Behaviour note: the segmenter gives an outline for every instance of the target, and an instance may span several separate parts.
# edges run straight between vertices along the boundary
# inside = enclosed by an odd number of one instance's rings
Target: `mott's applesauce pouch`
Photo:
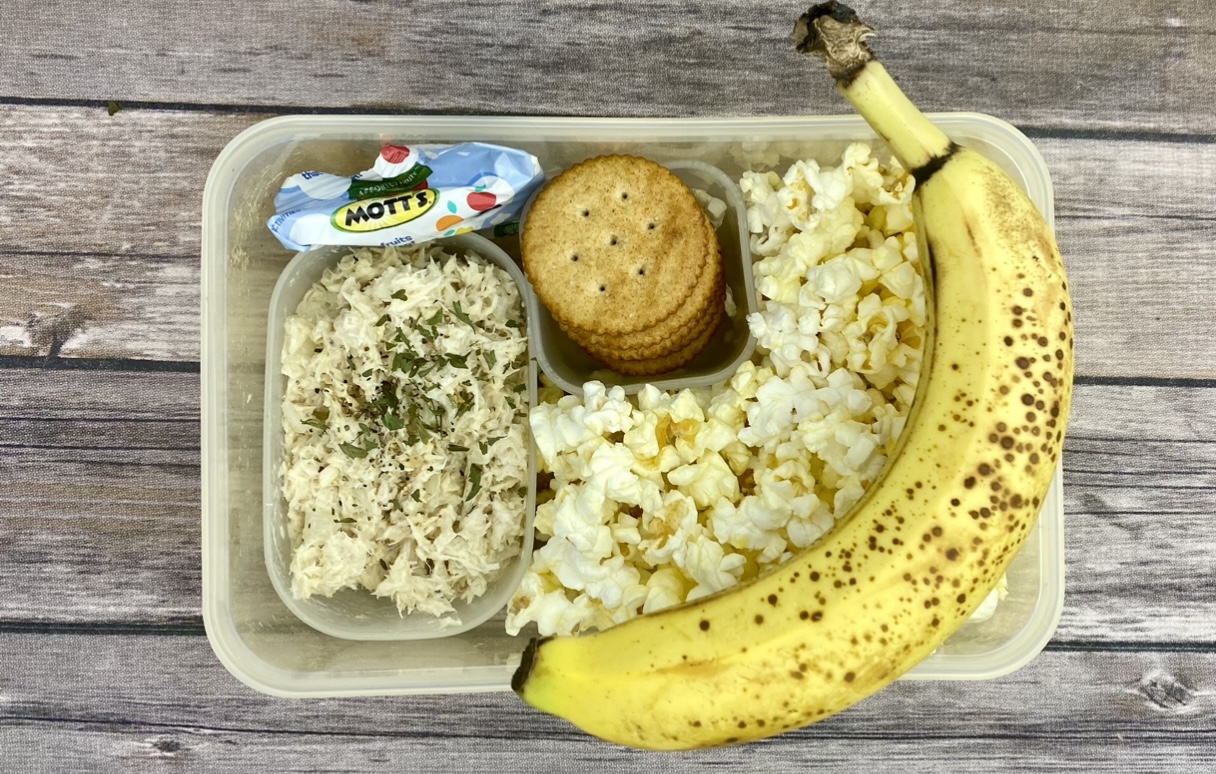
[[[408,245],[515,222],[529,196],[545,177],[536,157],[520,150],[481,143],[464,143],[455,145],[389,145],[382,148],[372,168],[349,178],[313,170],[288,176],[275,198],[276,214],[267,222],[271,231],[287,249],[303,250],[320,245],[379,246]]]

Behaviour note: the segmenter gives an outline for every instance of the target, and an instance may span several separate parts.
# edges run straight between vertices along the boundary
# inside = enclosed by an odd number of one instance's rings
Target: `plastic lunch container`
[[[882,152],[882,143],[857,116],[718,119],[599,119],[408,116],[290,116],[263,121],[236,136],[216,159],[204,190],[202,251],[202,539],[203,613],[208,636],[217,657],[238,678],[260,692],[287,697],[308,697],[506,691],[525,642],[506,634],[499,614],[455,636],[409,640],[346,639],[329,635],[304,622],[279,596],[266,567],[262,493],[266,424],[264,405],[268,324],[273,290],[292,257],[266,230],[274,193],[285,175],[313,168],[353,175],[386,143],[488,141],[534,152],[546,169],[561,168],[601,153],[634,153],[661,162],[702,161],[736,179],[745,168],[783,170],[795,159],[812,158],[833,165],[848,142],[863,139]],[[1053,634],[1062,610],[1064,585],[1063,502],[1058,471],[1037,525],[1008,571],[1009,593],[990,620],[966,625],[903,680],[987,680],[1013,671],[1032,660]],[[1006,169],[1025,189],[1051,224],[1054,212],[1050,178],[1042,157],[1024,135],[1000,120],[981,114],[939,114],[930,117],[959,143],[976,149]]]
[[[472,629],[503,609],[523,577],[533,542],[532,520],[536,494],[535,455],[529,455],[524,531],[519,556],[508,562],[483,595],[467,603],[458,600],[453,603],[461,625],[442,627],[439,618],[424,614],[401,616],[392,599],[375,597],[361,589],[345,589],[329,597],[294,598],[290,588],[291,545],[286,532],[285,500],[279,495],[278,460],[282,459],[283,436],[278,417],[286,380],[280,368],[285,319],[294,312],[307,291],[325,272],[351,251],[345,247],[319,247],[296,255],[283,271],[272,293],[267,331],[263,477],[263,521],[266,570],[283,604],[305,623],[333,637],[354,640],[422,639],[451,636]],[[486,238],[470,233],[438,241],[456,253],[471,252],[506,271],[519,288],[526,315],[531,315],[526,279],[518,265],[500,248]],[[529,408],[536,404],[535,360],[529,360]]]

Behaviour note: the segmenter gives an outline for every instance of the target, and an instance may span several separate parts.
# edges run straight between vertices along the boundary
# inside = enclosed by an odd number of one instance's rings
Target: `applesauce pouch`
[[[471,142],[454,145],[388,145],[382,148],[372,168],[349,178],[313,170],[288,176],[275,198],[275,215],[268,220],[268,227],[285,248],[302,251],[318,245],[376,246],[409,245],[516,222],[529,196],[545,179],[537,158],[523,151],[484,143]]]

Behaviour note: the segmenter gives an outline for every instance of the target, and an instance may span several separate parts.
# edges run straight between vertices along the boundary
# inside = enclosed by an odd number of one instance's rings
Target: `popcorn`
[[[710,513],[713,535],[718,542],[738,549],[771,553],[775,550],[778,554],[784,550],[786,541],[775,531],[784,526],[789,517],[788,513],[771,510],[768,504],[760,496],[748,495],[736,506],[725,499],[715,503]]]
[[[612,625],[730,588],[786,561],[822,537],[862,497],[892,454],[916,390],[925,338],[925,294],[911,212],[912,178],[896,162],[880,163],[863,143],[847,146],[837,167],[822,167],[813,160],[797,161],[781,176],[773,172],[745,172],[739,183],[747,203],[758,303],[747,324],[759,343],[755,359],[740,366],[730,380],[714,387],[668,393],[647,385],[632,399],[595,381],[584,386],[584,397],[555,396],[532,411],[531,425],[545,470],[553,474],[553,500],[538,505],[534,526],[543,541],[508,611],[507,630],[513,633],[534,622],[542,635],[573,633]]]
[[[775,191],[783,186],[781,178],[773,172],[762,173],[744,172],[740,182],[740,187],[747,205],[747,216],[751,250],[756,255],[767,256],[776,254],[788,240],[794,229],[783,204],[779,200]]]
[[[991,619],[995,613],[1000,601],[1004,600],[1008,594],[1007,575],[1002,575],[997,584],[989,593],[969,619],[967,623],[980,623]]]
[[[683,554],[683,561],[677,560],[677,566],[685,571],[686,575],[694,580],[697,584],[688,594],[687,600],[694,600],[739,584],[736,571],[740,571],[746,562],[746,558],[740,554],[728,552],[718,543],[701,534],[692,540]]]
[[[739,496],[738,480],[728,464],[720,455],[712,451],[707,451],[696,462],[684,465],[669,472],[667,479],[669,483],[676,486],[691,497],[698,510],[705,510],[721,500],[736,502]]]
[[[576,396],[565,396],[555,404],[540,404],[529,416],[534,440],[546,464],[552,464],[559,454],[576,449],[584,443],[591,442],[606,434],[630,429],[632,425],[632,407],[620,386],[607,391],[602,384],[595,382],[589,384],[581,400]]]
[[[662,568],[655,571],[646,582],[647,595],[642,608],[642,613],[650,613],[680,604],[687,598],[688,586],[683,574],[675,568]]]
[[[748,426],[739,432],[739,441],[754,447],[761,447],[788,434],[804,415],[808,414],[817,407],[814,391],[816,386],[811,377],[810,370],[805,364],[800,363],[792,368],[786,379],[769,379],[757,389],[756,400],[747,405]]]
[[[653,511],[643,511],[641,532],[643,539],[639,545],[644,561],[652,567],[660,567],[685,552],[689,539],[704,530],[699,523],[699,515],[694,501],[679,490],[670,490],[664,495],[661,506]]]
[[[548,576],[535,572],[529,572],[523,579],[510,604],[506,626],[507,633],[515,636],[529,623],[536,623],[541,631],[576,633],[592,627],[593,621],[602,614],[602,608],[586,595],[580,595],[573,599],[568,598],[566,590]]]

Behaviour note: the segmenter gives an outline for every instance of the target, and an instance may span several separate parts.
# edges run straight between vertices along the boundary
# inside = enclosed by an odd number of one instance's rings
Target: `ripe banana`
[[[625,745],[654,749],[688,749],[754,740],[830,717],[887,685],[931,653],[974,612],[1019,550],[1037,517],[1061,453],[1073,377],[1072,317],[1064,270],[1052,233],[1031,202],[1002,170],[973,151],[957,146],[907,99],[864,44],[872,30],[837,2],[812,7],[794,30],[799,51],[823,55],[838,87],[916,178],[915,201],[934,310],[920,386],[899,446],[885,473],[827,536],[787,564],[754,582],[591,635],[532,640],[513,681],[513,689],[530,705],[567,719],[596,736]]]

